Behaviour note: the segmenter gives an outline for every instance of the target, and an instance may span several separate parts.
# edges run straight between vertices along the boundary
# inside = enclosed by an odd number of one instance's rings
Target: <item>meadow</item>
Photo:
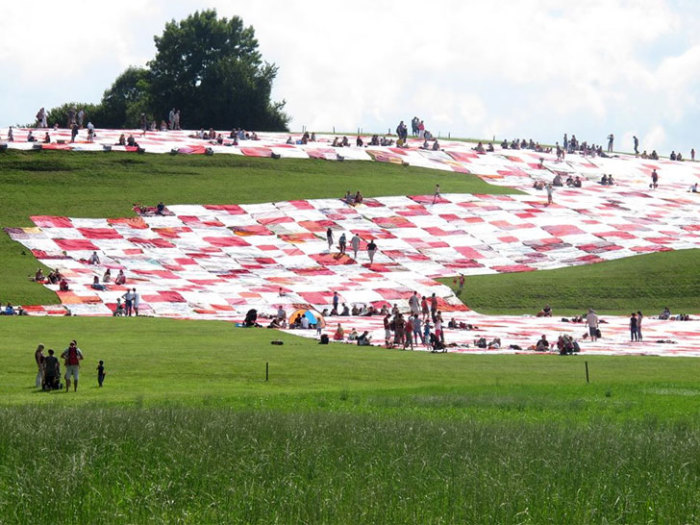
[[[329,346],[265,329],[241,329],[230,323],[143,318],[0,318],[0,523],[557,523],[700,523],[700,360],[687,358],[520,355],[507,356],[435,354],[335,344]],[[15,152],[0,155],[0,226],[27,226],[33,213],[107,218],[129,215],[133,203],[237,203],[334,196],[359,188],[367,195],[430,193],[437,182],[445,192],[500,192],[473,177],[387,165],[211,157]],[[78,391],[45,393],[35,390],[33,351],[39,341],[59,352],[75,337],[85,354]],[[0,300],[48,304],[56,298],[26,278],[38,263],[20,247],[0,235]],[[678,265],[677,277],[697,288],[695,251],[659,254],[644,267]],[[647,280],[616,284],[625,311],[642,300]],[[574,268],[554,285],[570,289],[587,267]],[[108,375],[103,388],[96,387],[97,360],[104,359]],[[514,298],[531,285],[518,281],[509,292]],[[658,294],[673,301],[673,282]],[[541,307],[541,298],[536,297],[518,307]],[[615,262],[636,265],[637,258]],[[536,279],[540,271],[522,275]]]

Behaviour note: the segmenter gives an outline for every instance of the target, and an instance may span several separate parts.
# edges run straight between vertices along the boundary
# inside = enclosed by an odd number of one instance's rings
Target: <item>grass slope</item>
[[[138,318],[0,318],[0,523],[645,523],[700,523],[700,360],[684,358],[436,355],[342,345],[320,346],[311,341],[261,329],[236,329],[230,323]],[[446,191],[469,191],[470,177],[383,165],[340,163],[280,161],[241,158],[96,155],[34,152],[0,155],[0,226],[24,226],[32,214],[108,217],[128,215],[132,202],[252,202],[337,195],[359,188],[367,195],[431,192],[436,182]],[[86,354],[78,392],[39,393],[33,388],[35,369],[32,353],[39,341],[59,351],[74,337]],[[37,296],[43,288],[23,281],[36,264],[5,236],[0,236],[0,283],[4,300]],[[648,276],[632,284],[627,295],[636,309],[648,284]],[[666,253],[645,266],[667,267],[686,254]],[[108,373],[104,389],[97,388],[95,366],[103,358]],[[587,267],[572,269],[568,280],[581,281],[579,272]],[[599,309],[603,293],[589,290]],[[584,359],[589,364],[591,384],[585,382]],[[697,272],[684,262],[677,273]],[[533,308],[540,308],[545,297],[533,297]],[[601,288],[615,282],[602,273]],[[547,297],[557,312],[566,307]],[[269,345],[272,338],[284,340],[284,346]],[[478,288],[469,278],[466,294]],[[500,293],[518,297],[517,289]]]
[[[555,316],[581,315],[591,306],[601,313],[612,315],[626,315],[633,311],[641,310],[648,315],[656,315],[667,306],[675,313],[700,313],[700,275],[697,270],[700,259],[700,249],[649,254],[590,265],[544,271],[490,275],[471,276],[465,279],[465,286],[459,297],[473,309],[482,313],[495,314],[536,314],[546,303],[551,306]],[[440,279],[457,293],[459,289],[453,279]]]
[[[383,196],[401,194],[432,194],[437,183],[445,193],[518,193],[513,190],[488,185],[475,176],[373,162],[329,162],[318,160],[248,158],[236,155],[198,156],[141,155],[122,153],[78,153],[49,151],[29,152],[8,151],[0,155],[0,228],[32,226],[31,215],[51,215],[81,217],[118,217],[133,216],[133,203],[153,205],[160,201],[170,204],[235,204],[335,197],[342,197],[347,190],[361,190],[365,196]],[[27,282],[27,275],[33,275],[39,265],[25,249],[2,233],[0,240],[0,299],[17,304],[51,304],[59,302],[52,292]]]
[[[228,323],[154,319],[0,318],[0,378],[4,392],[0,405],[0,513],[4,522],[159,523],[544,523],[622,522],[627,523],[693,523],[700,515],[700,469],[699,360],[678,358],[588,358],[592,382],[585,383],[584,362],[580,357],[438,355],[342,345],[326,346],[262,329],[239,329]],[[76,335],[86,356],[78,393],[40,393],[31,388],[35,376],[31,353],[38,339],[58,349]],[[94,367],[103,358],[109,372],[103,389],[97,388]],[[284,346],[269,345],[271,337],[284,339]],[[270,380],[265,382],[265,363],[270,363]]]

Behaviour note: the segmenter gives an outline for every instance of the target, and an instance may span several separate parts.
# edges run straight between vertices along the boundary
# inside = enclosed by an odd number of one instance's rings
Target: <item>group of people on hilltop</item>
[[[62,389],[61,378],[61,364],[53,349],[48,349],[47,356],[43,352],[45,348],[43,344],[39,344],[34,355],[37,368],[37,373],[35,382],[35,386],[45,391],[58,390]],[[66,382],[64,386],[68,393],[72,380],[73,384],[74,392],[77,392],[79,377],[80,364],[84,357],[83,353],[77,345],[77,340],[72,340],[67,348],[61,353],[60,358],[64,361],[65,373],[64,378]],[[98,384],[101,388],[106,375],[104,362],[100,360],[97,367],[98,379]]]
[[[528,141],[524,139],[516,139],[509,141],[505,138],[501,143],[501,148],[505,150],[509,149],[514,150],[523,150],[527,149],[542,153],[552,153],[552,147],[545,147],[540,145],[539,142],[535,142],[531,139]]]

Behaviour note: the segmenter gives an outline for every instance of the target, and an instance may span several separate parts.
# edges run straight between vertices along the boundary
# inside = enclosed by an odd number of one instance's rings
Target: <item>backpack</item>
[[[320,338],[319,344],[323,344],[325,345],[329,344],[329,336],[326,334],[322,334]]]
[[[77,347],[75,348],[69,348],[68,350],[66,362],[67,365],[72,366],[79,365],[79,359]]]

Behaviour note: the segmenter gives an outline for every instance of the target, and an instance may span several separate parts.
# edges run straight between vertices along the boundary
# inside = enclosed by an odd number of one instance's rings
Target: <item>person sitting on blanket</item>
[[[5,309],[0,312],[1,315],[15,315],[15,312],[13,307],[11,303],[9,302],[8,302],[5,308]]]
[[[355,341],[358,339],[359,335],[356,329],[356,328],[353,327],[350,334],[348,336],[348,341]]]
[[[103,283],[107,283],[111,281],[111,270],[108,268],[107,268],[103,275],[102,279]]]
[[[350,205],[354,204],[354,197],[351,193],[350,190],[347,190],[345,195],[343,199],[346,203]]]
[[[355,195],[355,196],[354,200],[355,204],[361,204],[363,201],[363,196],[359,190],[358,190]]]
[[[543,334],[540,340],[536,342],[535,349],[537,351],[544,352],[549,350],[549,343],[547,339],[545,334]]]
[[[338,322],[336,330],[333,335],[333,340],[340,341],[344,340],[344,330],[341,324],[339,323]]]
[[[492,341],[488,343],[488,348],[491,349],[497,349],[501,348],[501,339],[498,337],[494,337]]]
[[[139,147],[138,143],[135,140],[134,136],[131,134],[130,134],[127,140],[127,146],[134,147]]]
[[[115,144],[121,146],[125,146],[126,144],[126,138],[124,133],[122,133],[119,138],[117,143]]]
[[[161,216],[164,215],[165,206],[163,202],[162,201],[158,203],[156,207],[156,214]]]
[[[51,138],[48,132],[46,132],[45,135],[43,142],[47,144],[50,143],[51,143]]]
[[[100,264],[100,260],[98,254],[97,255],[96,251],[93,251],[89,259],[89,263],[94,265],[98,265]]]
[[[41,268],[38,268],[34,276],[34,281],[39,282],[43,282],[45,279],[45,277]]]
[[[360,346],[370,346],[371,337],[368,333],[368,331],[364,331],[357,339],[357,345]]]
[[[433,144],[432,149],[432,151],[438,151],[440,150],[440,146],[438,140],[436,139]]]
[[[123,272],[123,270],[119,270],[119,272],[115,280],[115,284],[118,285],[124,285],[126,282],[126,278]]]
[[[100,283],[99,278],[96,274],[93,279],[93,283],[92,283],[91,287],[96,290],[102,291],[106,290],[106,286]]]
[[[552,312],[551,308],[547,303],[542,310],[537,313],[537,317],[550,317],[552,316]]]
[[[121,301],[121,298],[117,298],[117,301],[114,312],[113,311],[113,316],[125,316],[125,310],[124,305]]]

